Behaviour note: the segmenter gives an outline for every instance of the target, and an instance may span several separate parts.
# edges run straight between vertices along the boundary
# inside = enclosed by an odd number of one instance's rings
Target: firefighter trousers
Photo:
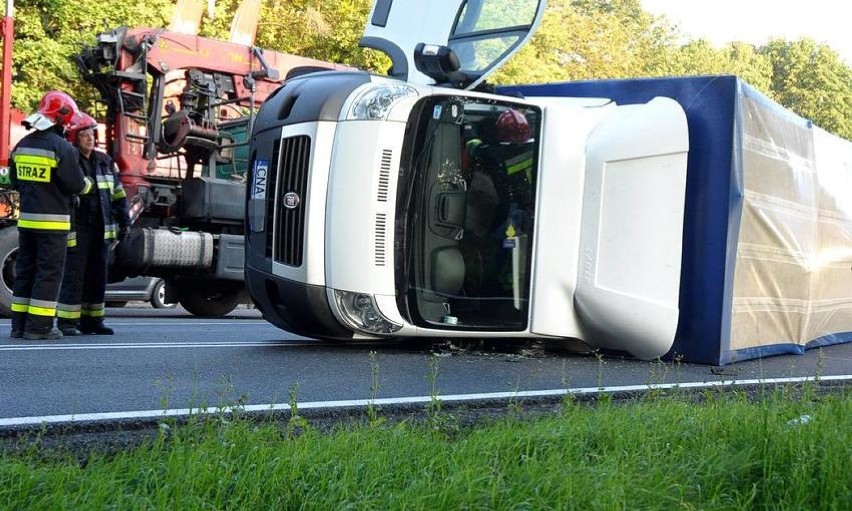
[[[62,328],[73,327],[92,328],[102,324],[105,313],[105,295],[108,265],[108,252],[109,244],[105,241],[103,228],[78,227],[76,232],[77,238],[77,246],[69,249],[57,309],[59,324]]]
[[[53,328],[53,320],[56,313],[57,299],[63,275],[66,252],[67,233],[44,233],[32,230],[19,229],[19,246],[15,264],[15,279],[12,306],[12,332],[20,332],[47,333]]]

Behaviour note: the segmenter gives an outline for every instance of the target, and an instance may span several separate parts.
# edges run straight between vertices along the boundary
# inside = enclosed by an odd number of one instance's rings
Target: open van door
[[[428,85],[435,84],[467,89],[474,88],[499,67],[528,41],[540,23],[546,6],[546,0],[375,0],[360,46],[381,50],[393,60],[389,76],[413,83]]]

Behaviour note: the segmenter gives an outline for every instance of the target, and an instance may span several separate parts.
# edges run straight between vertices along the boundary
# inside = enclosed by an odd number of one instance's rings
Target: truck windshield
[[[531,253],[535,221],[535,203],[540,111],[532,107],[449,96],[424,99],[412,113],[405,143],[398,196],[396,278],[401,312],[413,323],[423,327],[480,330],[524,330],[528,322]]]

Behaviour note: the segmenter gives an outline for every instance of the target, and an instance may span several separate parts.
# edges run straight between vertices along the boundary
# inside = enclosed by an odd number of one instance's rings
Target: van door
[[[687,163],[689,144],[688,123],[683,109],[674,99],[658,97],[645,104],[621,105],[593,130],[586,144],[586,171],[575,307],[596,346],[628,352],[639,358],[650,359],[662,356],[668,352],[673,343],[679,318],[679,303]]]
[[[381,50],[393,60],[390,76],[413,83],[446,85],[467,89],[474,88],[512,56],[529,40],[541,21],[546,5],[546,0],[375,0],[375,1],[359,46]],[[453,54],[449,61],[454,63],[452,79],[442,80],[423,68],[430,67],[415,55],[419,50],[429,56]]]

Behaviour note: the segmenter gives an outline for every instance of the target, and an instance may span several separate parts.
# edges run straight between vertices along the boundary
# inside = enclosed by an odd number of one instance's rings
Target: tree
[[[736,75],[758,89],[768,93],[771,80],[771,64],[768,58],[758,53],[753,45],[741,42],[731,43],[722,48],[715,47],[703,38],[686,43],[670,51],[665,62],[657,63],[650,74],[657,76],[676,76],[730,74]]]
[[[171,13],[172,5],[171,0],[150,0],[146,2],[106,2],[94,0],[22,0],[16,4],[15,41],[13,51],[13,87],[11,92],[13,105],[26,112],[34,109],[43,93],[48,90],[55,89],[65,90],[78,100],[81,108],[91,109],[94,105],[94,91],[80,80],[76,67],[70,57],[80,51],[84,43],[91,43],[99,32],[125,24],[144,26],[164,26]]]
[[[372,0],[341,0],[334,2],[328,2],[317,0],[297,0],[288,2],[267,2],[264,6],[258,33],[258,46],[327,61],[340,63],[371,70],[386,70],[390,61],[381,53],[359,48],[358,43],[372,5]]]
[[[793,42],[777,40],[759,48],[743,42],[735,42],[719,48],[702,39],[687,40],[665,18],[652,16],[644,11],[637,0],[551,0],[541,26],[529,45],[505,65],[492,79],[496,83],[535,83],[570,80],[649,76],[677,76],[719,74],[736,75],[791,110],[814,121],[818,126],[852,140],[852,69],[841,61],[838,54],[825,45],[819,45],[807,39]]]
[[[687,40],[663,17],[656,17],[643,10],[640,0],[550,0],[541,25],[529,44],[492,77],[494,83],[536,83],[583,79],[710,74],[736,74],[777,101],[828,130],[852,140],[852,71],[831,48],[806,40],[792,42],[776,40],[758,48],[744,43],[733,43],[718,49],[705,40]],[[45,89],[67,90],[88,110],[94,105],[95,92],[82,81],[70,57],[102,31],[120,26],[167,26],[175,0],[149,0],[145,2],[86,0],[20,0],[17,7],[12,103],[21,110],[32,110]],[[390,60],[378,52],[357,47],[373,0],[290,0],[286,2],[263,2],[256,44],[262,47],[384,73]],[[203,20],[201,36],[228,38],[231,20],[240,0],[217,0],[215,18]],[[504,9],[515,5],[503,2]]]
[[[768,59],[772,65],[770,92],[771,96],[785,106],[802,116],[811,120],[820,127],[846,138],[852,140],[852,68],[844,64],[837,53],[825,44],[818,44],[810,39],[804,38],[796,41],[772,40],[757,51]]]
[[[641,76],[647,75],[648,63],[660,57],[665,48],[673,44],[670,35],[657,19],[642,10],[637,0],[550,0],[540,27],[530,44],[504,66],[493,80],[498,83],[528,83],[584,79]]]

